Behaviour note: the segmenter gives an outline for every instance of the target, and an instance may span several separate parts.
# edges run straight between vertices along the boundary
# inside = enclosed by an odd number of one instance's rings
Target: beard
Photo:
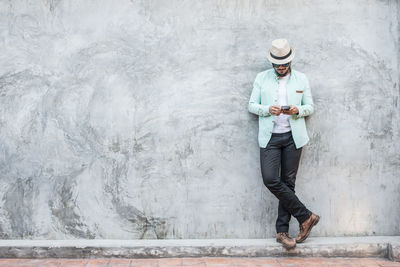
[[[283,77],[287,75],[291,69],[291,66],[289,66],[289,67],[285,73],[281,74],[277,72],[275,68],[274,67],[275,72],[278,77]]]

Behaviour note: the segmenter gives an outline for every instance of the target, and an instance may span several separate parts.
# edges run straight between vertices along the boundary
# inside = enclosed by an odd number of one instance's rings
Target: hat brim
[[[268,50],[267,57],[267,58],[271,63],[278,64],[284,64],[288,63],[292,61],[295,55],[295,50],[292,48],[291,47],[292,52],[290,56],[284,59],[280,60],[278,60],[272,57],[270,51],[271,50]]]

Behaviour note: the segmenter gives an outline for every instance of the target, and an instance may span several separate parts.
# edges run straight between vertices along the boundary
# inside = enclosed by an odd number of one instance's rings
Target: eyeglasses
[[[272,63],[272,65],[274,68],[278,68],[282,66],[283,67],[288,67],[290,65],[290,61],[289,63],[283,64],[278,64]]]

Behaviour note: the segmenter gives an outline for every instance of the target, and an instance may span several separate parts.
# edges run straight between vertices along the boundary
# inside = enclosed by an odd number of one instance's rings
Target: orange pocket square
[[[303,93],[303,91],[301,90],[296,90],[296,93]]]

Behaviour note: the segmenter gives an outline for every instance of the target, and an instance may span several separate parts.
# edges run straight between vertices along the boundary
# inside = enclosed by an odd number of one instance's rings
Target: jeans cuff
[[[306,221],[308,219],[309,219],[312,214],[312,212],[308,210],[307,209],[307,214],[298,218],[297,219],[300,225]]]
[[[290,228],[276,228],[276,232],[279,233],[284,233],[284,232],[288,233],[289,229]]]

